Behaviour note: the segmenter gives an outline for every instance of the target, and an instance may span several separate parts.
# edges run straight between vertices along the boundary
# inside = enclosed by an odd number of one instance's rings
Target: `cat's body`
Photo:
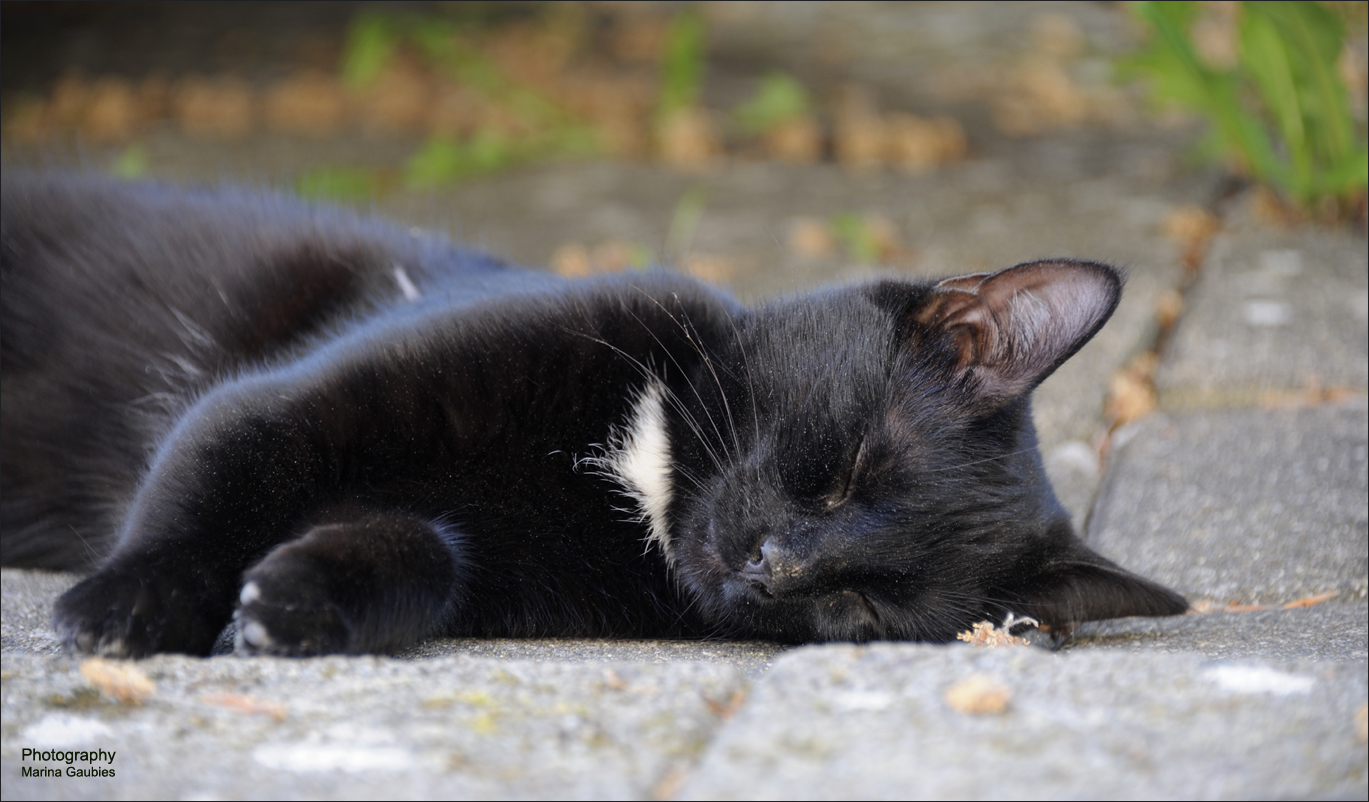
[[[1110,267],[1062,260],[934,284],[887,281],[745,308],[713,290],[666,271],[573,282],[499,264],[440,240],[263,196],[120,186],[86,179],[5,178],[3,205],[3,405],[0,416],[4,564],[100,569],[59,600],[54,625],[71,648],[95,653],[206,652],[237,607],[240,649],[285,654],[393,649],[428,635],[741,636],[785,640],[949,639],[976,621],[1017,613],[1055,624],[1112,616],[1180,613],[1184,600],[1101,559],[1076,539],[1042,473],[1027,401],[1032,387],[1093,335],[1116,305],[1121,283]]]

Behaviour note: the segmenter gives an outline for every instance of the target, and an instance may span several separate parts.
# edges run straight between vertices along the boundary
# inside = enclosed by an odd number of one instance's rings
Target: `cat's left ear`
[[[1079,622],[1134,616],[1169,616],[1185,613],[1190,605],[1182,596],[1159,584],[1132,573],[1099,555],[1076,540],[1074,546],[1065,555],[1050,562],[1032,577],[1018,577],[1020,584],[1015,588],[1005,589],[1004,596],[1018,600],[1011,612],[1037,619],[1040,623],[1054,627],[1068,627]]]
[[[975,274],[947,279],[934,286],[922,305],[914,313],[914,319],[924,331],[941,331],[950,336],[960,368],[977,377],[980,396],[998,401],[1028,393],[1095,335],[1115,310],[1121,296],[1122,278],[1116,269],[1100,263],[1076,260],[1058,259],[1024,263],[990,274]]]

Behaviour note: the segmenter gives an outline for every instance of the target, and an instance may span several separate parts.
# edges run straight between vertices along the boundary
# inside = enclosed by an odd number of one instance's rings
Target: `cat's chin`
[[[738,573],[723,582],[723,592],[714,596],[723,600],[712,612],[721,634],[730,637],[755,637],[793,643],[826,642],[863,642],[902,637],[897,633],[891,632],[882,619],[877,604],[860,591],[846,590],[790,596],[775,596]]]

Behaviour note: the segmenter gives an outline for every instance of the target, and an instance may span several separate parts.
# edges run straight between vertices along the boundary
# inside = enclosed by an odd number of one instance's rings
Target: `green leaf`
[[[1343,45],[1344,27],[1336,17],[1318,2],[1262,2],[1246,4],[1247,17],[1265,18],[1287,43],[1290,69],[1299,92],[1299,99],[1309,132],[1308,138],[1318,157],[1335,163],[1347,158],[1353,150],[1354,129],[1345,88],[1338,75],[1337,62]]]
[[[1369,148],[1362,145],[1356,153],[1324,174],[1320,190],[1328,194],[1342,196],[1357,190],[1363,190],[1369,187]]]
[[[1158,79],[1156,91],[1162,98],[1190,107],[1207,117],[1226,148],[1240,154],[1259,178],[1287,186],[1290,171],[1277,157],[1262,122],[1243,108],[1238,95],[1238,84],[1234,74],[1209,70],[1199,59],[1187,39],[1187,26],[1196,11],[1191,3],[1141,2],[1133,6],[1137,14],[1152,24],[1156,35],[1146,51],[1134,61],[1137,68],[1149,72]]]
[[[1271,18],[1261,13],[1247,13],[1243,15],[1240,35],[1242,64],[1254,80],[1279,130],[1287,153],[1293,163],[1289,189],[1300,200],[1307,200],[1313,178],[1313,162],[1308,147],[1303,109],[1292,63],[1294,55]]]

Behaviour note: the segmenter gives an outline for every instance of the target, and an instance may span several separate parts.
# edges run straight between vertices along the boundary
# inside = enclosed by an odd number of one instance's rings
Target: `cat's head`
[[[759,636],[792,641],[895,639],[946,641],[980,620],[1001,621],[1008,612],[1053,625],[1120,616],[1177,614],[1188,607],[1183,598],[1100,557],[1077,537],[1044,476],[1028,405],[1031,391],[1096,333],[1116,308],[1123,283],[1114,268],[1088,262],[1055,259],[931,283],[884,282],[765,305],[736,318],[726,342],[659,406],[674,455],[670,506],[651,516],[679,583],[722,634]]]

